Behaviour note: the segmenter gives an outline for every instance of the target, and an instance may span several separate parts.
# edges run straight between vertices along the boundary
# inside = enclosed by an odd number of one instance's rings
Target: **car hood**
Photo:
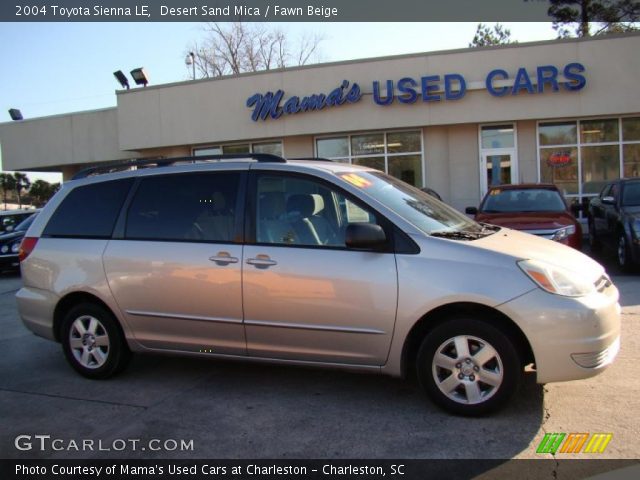
[[[575,224],[575,220],[573,216],[566,212],[522,212],[500,213],[485,213],[481,212],[475,217],[475,221],[502,226],[513,229],[520,230],[548,230],[557,229]]]
[[[517,260],[528,259],[542,261],[571,271],[593,282],[599,279],[605,272],[604,268],[598,263],[575,249],[559,243],[532,235],[514,230],[504,228],[496,233],[469,243],[478,248],[489,250],[512,257]]]

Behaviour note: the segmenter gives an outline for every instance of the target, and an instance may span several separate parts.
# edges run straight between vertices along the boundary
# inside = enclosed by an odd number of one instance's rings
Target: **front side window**
[[[630,182],[625,184],[623,192],[622,205],[625,206],[640,206],[640,182]]]
[[[356,203],[340,192],[322,183],[311,179],[274,175],[262,175],[257,180],[256,211],[256,242],[263,244],[298,246],[314,246],[345,247],[345,234],[347,226],[352,223],[377,223],[376,216]]]
[[[221,172],[154,176],[142,179],[129,208],[126,225],[125,238],[136,240],[218,242],[230,243],[234,241],[235,233],[235,215],[240,172]]]

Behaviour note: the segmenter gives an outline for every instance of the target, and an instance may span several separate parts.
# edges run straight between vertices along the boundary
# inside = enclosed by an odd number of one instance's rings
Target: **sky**
[[[113,71],[120,70],[126,73],[137,67],[144,67],[152,85],[184,81],[191,78],[191,71],[185,64],[185,57],[192,43],[205,37],[205,24],[199,23],[2,23],[0,29],[0,71],[4,72],[0,89],[0,122],[10,122],[9,108],[19,108],[25,119],[86,110],[113,107],[117,104],[115,90],[121,88],[113,76]],[[310,31],[321,36],[319,62],[326,62],[420,52],[465,48],[474,36],[477,23],[337,23],[281,23],[277,25],[295,40]],[[556,35],[549,23],[503,23],[511,31],[511,39],[523,42],[554,39]],[[31,179],[43,178],[48,181],[60,181],[60,175],[28,173]]]

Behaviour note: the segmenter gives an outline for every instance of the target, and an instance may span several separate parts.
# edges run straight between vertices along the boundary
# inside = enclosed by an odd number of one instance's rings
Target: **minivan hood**
[[[542,261],[574,272],[584,278],[594,281],[604,274],[604,268],[598,263],[575,249],[559,243],[522,232],[505,228],[496,233],[469,243],[475,247],[494,251],[513,257],[517,260],[528,259]]]

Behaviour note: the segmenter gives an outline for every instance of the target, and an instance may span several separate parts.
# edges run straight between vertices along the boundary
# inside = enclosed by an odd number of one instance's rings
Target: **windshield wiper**
[[[482,232],[458,231],[434,231],[429,234],[432,236],[437,237],[457,239],[466,240],[476,240],[485,236]]]
[[[500,230],[500,227],[493,225],[483,223],[481,230],[476,231],[462,230],[449,230],[434,231],[430,232],[430,235],[436,237],[457,239],[466,240],[476,240],[491,235]]]

